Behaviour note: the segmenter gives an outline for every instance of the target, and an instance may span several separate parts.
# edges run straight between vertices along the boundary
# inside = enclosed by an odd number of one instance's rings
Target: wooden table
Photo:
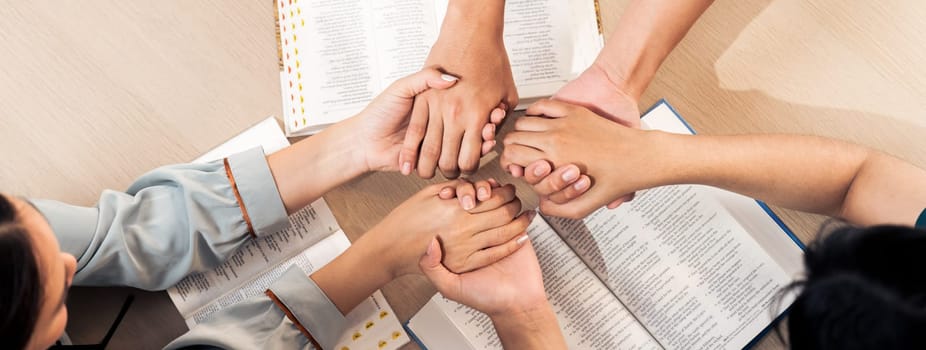
[[[124,189],[137,175],[160,165],[188,161],[269,115],[281,115],[273,7],[269,1],[111,1],[89,0],[69,2],[47,1],[4,1],[0,6],[0,154],[2,192],[92,205],[103,188]],[[926,31],[922,31],[926,14],[926,2],[911,0],[884,2],[842,2],[823,0],[744,0],[718,2],[706,13],[664,65],[640,103],[644,108],[665,96],[699,133],[714,134],[783,132],[820,135],[856,141],[926,167],[926,65]],[[69,332],[77,343],[97,343],[111,322],[125,294],[132,293],[138,298],[111,344],[111,348],[159,348],[185,329],[165,294],[115,288],[76,288],[70,301]],[[346,232],[354,239],[425,182],[392,174],[373,174],[361,178],[325,196]],[[422,278],[405,277],[383,288],[402,321],[409,318],[434,291]],[[804,241],[813,238],[822,217],[775,209]],[[600,0],[606,32],[613,28],[627,0]],[[493,175],[507,180],[493,160],[482,168],[479,177]],[[782,348],[775,336],[767,336],[760,348]],[[530,206],[537,201],[522,185],[518,190]]]

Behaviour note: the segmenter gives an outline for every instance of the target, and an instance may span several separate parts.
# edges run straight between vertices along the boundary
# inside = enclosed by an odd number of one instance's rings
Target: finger
[[[443,135],[443,121],[436,103],[432,100],[428,101],[429,112],[427,130],[420,151],[417,168],[420,178],[430,179],[434,176],[441,150],[441,142]]]
[[[461,172],[468,175],[473,173],[479,168],[479,161],[482,155],[482,138],[479,132],[480,127],[476,126],[472,126],[465,131],[463,137],[463,141],[461,145],[458,165]]]
[[[456,194],[459,199],[461,205],[463,209],[468,211],[473,209],[476,205],[475,199],[476,197],[476,191],[475,186],[471,183],[467,181],[462,181],[456,188]]]
[[[575,164],[569,164],[555,169],[550,175],[543,178],[533,186],[533,190],[540,196],[550,196],[573,185],[581,176],[580,170]]]
[[[400,79],[392,83],[386,90],[393,92],[401,97],[408,98],[412,98],[430,88],[445,89],[455,84],[459,79],[452,75],[443,73],[434,68],[425,68],[420,71]]]
[[[464,127],[454,122],[456,119],[456,108],[452,107],[444,106],[442,117],[444,121],[444,130],[440,158],[439,156],[438,167],[444,176],[450,180],[459,176],[459,169],[458,162],[462,140],[464,135]]]
[[[472,214],[477,214],[487,212],[498,209],[504,205],[513,201],[516,197],[516,190],[514,186],[508,183],[507,185],[496,188],[492,190],[489,198],[480,202],[472,209],[468,211]]]
[[[516,178],[522,177],[524,172],[524,168],[515,164],[510,164],[506,167],[511,175]]]
[[[546,154],[535,148],[516,144],[506,146],[500,158],[500,164],[505,168],[509,168],[509,165],[513,164],[522,167],[526,166],[537,160],[546,158]],[[523,176],[523,168],[518,170],[520,170],[521,174],[515,176]]]
[[[526,234],[521,234],[503,244],[495,246],[474,252],[466,262],[472,266],[469,266],[467,271],[487,266],[499,261],[518,251],[529,239]]]
[[[496,140],[492,140],[490,141],[486,141],[482,143],[481,149],[481,153],[483,156],[487,154],[492,151],[496,144]]]
[[[552,171],[552,164],[546,160],[541,159],[533,162],[527,166],[524,170],[524,178],[527,183],[533,186],[536,185],[546,178]]]
[[[428,102],[426,98],[416,98],[414,104],[400,155],[400,170],[403,175],[409,175],[413,169],[415,169],[418,157],[418,151],[426,132],[428,125]]]
[[[536,212],[532,210],[528,210],[521,214],[513,220],[505,225],[477,233],[474,238],[478,240],[480,249],[485,249],[505,243],[525,233],[528,227],[535,216]]]
[[[542,151],[551,149],[550,140],[550,133],[519,131],[514,131],[507,134],[502,142],[506,147],[506,151],[509,145],[522,145],[531,147]],[[520,164],[519,165],[525,166],[528,164]]]
[[[447,187],[443,187],[438,193],[438,197],[445,200],[454,198],[456,195],[456,191],[454,187],[448,186]]]
[[[495,140],[496,129],[496,125],[490,122],[490,123],[485,124],[482,129],[481,134],[483,141],[488,141]]]
[[[494,109],[490,113],[490,123],[497,125],[501,125],[505,118],[507,114],[506,109],[507,111],[507,106],[503,103]]]
[[[613,201],[607,205],[608,210],[609,209],[615,209],[621,205],[621,204],[632,201],[635,197],[635,193],[631,193],[631,194],[626,195],[619,198]]]
[[[521,131],[541,132],[551,130],[554,120],[548,118],[535,116],[520,116],[515,122],[514,126],[514,130]]]
[[[481,180],[483,181],[478,181],[474,183],[476,190],[476,197],[480,202],[487,200],[491,197],[492,191],[492,187],[491,183],[487,180]]]
[[[436,237],[431,239],[426,252],[419,260],[419,267],[424,275],[428,278],[437,290],[446,297],[455,300],[460,297],[460,286],[459,276],[446,269],[441,262],[442,254],[440,245]]]
[[[591,186],[591,179],[586,175],[582,175],[570,185],[566,185],[563,189],[548,196],[547,199],[558,204],[564,204],[569,202],[585,193]]]
[[[520,213],[522,205],[520,200],[516,196],[512,200],[497,208],[478,214],[478,221],[475,226],[477,232],[486,230],[504,225],[510,222]]]
[[[596,204],[596,200],[587,194],[569,203],[559,204],[545,198],[541,198],[539,208],[540,212],[545,215],[574,219],[582,219],[602,206]]]
[[[493,189],[501,186],[494,178],[490,178],[486,180],[490,184]]]
[[[549,99],[543,99],[530,105],[525,112],[526,115],[533,115],[531,116],[539,115],[556,118],[561,117],[565,117],[569,115],[576,106],[561,101]]]

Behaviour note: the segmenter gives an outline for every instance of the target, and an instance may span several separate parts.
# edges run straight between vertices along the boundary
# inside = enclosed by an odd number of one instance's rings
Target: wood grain
[[[40,1],[0,1],[0,144],[0,184],[4,193],[55,199],[91,206],[103,189],[123,189],[136,177],[157,166],[190,160],[269,115],[280,115],[279,76],[272,1],[114,1],[88,0],[76,2]],[[922,167],[926,164],[926,118],[922,117],[926,101],[926,32],[922,31],[926,2],[911,0],[884,2],[840,2],[829,0],[743,0],[715,3],[667,60],[640,102],[645,107],[664,97],[700,132],[705,134],[790,133],[820,135],[852,141],[879,149]],[[78,343],[98,342],[127,293],[140,295],[111,344],[111,348],[158,349],[183,331],[183,323],[164,294],[109,288],[79,288],[71,293],[69,331]],[[426,182],[393,174],[372,174],[349,183],[326,196],[346,233],[355,239]],[[411,316],[435,291],[422,278],[404,277],[383,289],[402,321]],[[812,240],[822,217],[775,209],[803,240]],[[607,33],[613,28],[627,0],[601,0],[602,20]],[[492,160],[479,173],[510,181]],[[766,336],[758,348],[773,349],[784,347],[774,336]],[[518,190],[528,207],[536,200],[521,183]]]

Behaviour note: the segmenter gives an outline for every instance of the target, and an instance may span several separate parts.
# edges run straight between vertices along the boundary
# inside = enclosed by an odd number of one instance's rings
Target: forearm
[[[638,100],[654,76],[659,67],[668,55],[682,39],[699,17],[711,4],[714,0],[692,0],[684,1],[662,0],[635,0],[630,3],[620,19],[614,31],[596,60],[593,67],[601,68],[615,85]]]
[[[268,163],[286,209],[290,214],[310,204],[332,189],[364,173],[367,169],[355,140],[351,137],[352,123],[356,123],[356,117],[334,125],[319,134],[307,138],[268,157]]]
[[[784,207],[842,218],[856,224],[865,225],[889,223],[911,225],[926,204],[926,171],[887,155],[855,144],[818,137],[790,135],[690,136],[661,134],[665,147],[661,148],[668,160],[659,172],[668,176],[658,181],[664,183],[694,183],[715,186],[756,198]]]
[[[497,333],[505,349],[567,349],[565,341],[552,308],[548,302],[530,311],[508,313],[490,316]]]
[[[488,45],[503,47],[504,7],[504,0],[451,0],[441,26],[440,35],[427,60],[427,64],[432,65],[436,64],[451,74],[460,74],[454,70],[457,64],[485,59],[485,57],[470,57],[473,47],[482,47]],[[505,51],[498,54],[506,55]],[[450,56],[453,60],[447,60]],[[472,77],[462,77],[467,79]]]
[[[311,278],[336,306],[345,315],[374,292],[393,279],[391,268],[392,263],[384,261],[386,246],[377,242],[377,234],[372,231],[365,234],[346,251],[321,269],[312,274]]]

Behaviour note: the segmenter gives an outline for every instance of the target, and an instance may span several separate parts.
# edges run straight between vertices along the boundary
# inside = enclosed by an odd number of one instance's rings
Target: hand
[[[585,70],[580,76],[563,86],[552,98],[558,100],[585,107],[599,115],[626,126],[640,128],[640,112],[638,106],[638,98],[627,92],[622,83],[616,82],[610,78],[604,69],[595,63]]]
[[[445,89],[454,85],[458,79],[452,76],[444,74],[435,69],[423,69],[423,70],[396,81],[375,98],[365,109],[356,116],[347,121],[351,126],[352,134],[363,145],[359,148],[362,161],[368,170],[383,171],[394,171],[399,169],[398,156],[408,124],[408,120],[415,97],[421,93],[430,89]]]
[[[542,280],[541,270],[534,249],[528,240],[521,249],[491,265],[469,272],[461,274],[454,273],[441,264],[442,256],[441,247],[435,239],[427,247],[426,254],[420,258],[419,265],[420,269],[442,295],[450,299],[474,308],[492,317],[507,314],[527,312],[548,303]]]
[[[443,199],[438,196],[442,189],[473,186],[464,180],[457,180],[446,183],[431,185],[414,195],[396,208],[371,231],[373,239],[377,240],[375,246],[388,247],[383,253],[390,264],[393,277],[418,272],[417,261],[431,239],[436,237],[443,243],[447,251],[443,264],[454,271],[463,272],[486,266],[507,256],[518,249],[523,242],[517,239],[524,234],[533,212],[526,212],[520,215],[521,204],[515,195],[515,187],[510,185],[495,188],[491,196],[472,207],[469,211],[462,209],[456,199]]]
[[[523,117],[516,121],[515,130],[504,138],[505,149],[501,158],[502,166],[514,165],[525,166],[539,160],[549,160],[557,169],[554,173],[559,175],[561,182],[552,185],[541,181],[534,185],[535,190],[550,197],[541,199],[540,208],[545,214],[573,218],[581,218],[607,203],[640,189],[648,188],[660,174],[642,170],[649,168],[647,162],[657,158],[652,153],[651,132],[630,128],[608,121],[585,108],[558,101],[546,100],[531,105],[527,111],[527,115],[542,115],[547,117]],[[569,199],[569,193],[563,193],[561,197],[554,196],[555,188],[566,188],[568,181],[562,180],[562,175],[571,167],[567,164],[574,164],[578,171],[588,176],[571,177],[576,179],[571,188],[588,180],[588,192],[575,199],[576,191]],[[542,184],[551,186],[543,189]]]
[[[640,114],[638,106],[637,97],[627,91],[624,84],[608,75],[606,70],[595,62],[578,77],[561,88],[552,98],[585,107],[599,115],[626,126],[640,128]],[[584,193],[584,190],[574,189],[569,189],[569,183],[564,184],[558,179],[547,179],[543,173],[549,174],[551,169],[546,161],[538,161],[527,169],[512,164],[507,168],[509,172],[516,177],[524,176],[526,181],[535,187],[541,197],[550,196],[555,203],[562,204]],[[613,209],[623,203],[633,199],[635,194],[631,193],[609,203],[607,207]],[[567,170],[556,168],[557,175],[561,174]],[[537,185],[543,190],[550,191],[545,193],[537,189]],[[568,193],[557,193],[568,188]]]
[[[516,106],[518,102],[518,96],[502,37],[501,13],[504,7],[503,3],[489,6],[485,11],[499,11],[497,23],[484,24],[475,19],[471,20],[473,13],[459,14],[450,7],[441,32],[426,61],[426,66],[439,68],[461,78],[453,89],[426,92],[416,98],[409,126],[400,157],[403,174],[409,174],[414,168],[422,178],[432,178],[437,167],[446,178],[454,178],[463,173],[473,173],[477,168],[481,155],[491,147],[486,144],[493,140],[496,124],[489,124],[490,115],[499,113],[492,111],[500,106],[503,112]],[[500,122],[502,118],[491,117]]]

